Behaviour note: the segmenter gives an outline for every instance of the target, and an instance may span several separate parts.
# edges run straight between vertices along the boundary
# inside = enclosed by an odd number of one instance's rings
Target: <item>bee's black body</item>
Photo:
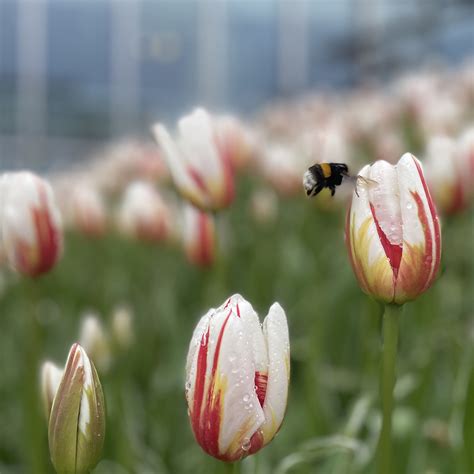
[[[335,188],[341,184],[344,177],[349,177],[347,165],[342,163],[317,163],[309,168],[304,177],[304,187],[308,196],[316,196],[322,189],[327,188],[331,190],[331,195],[335,195]]]

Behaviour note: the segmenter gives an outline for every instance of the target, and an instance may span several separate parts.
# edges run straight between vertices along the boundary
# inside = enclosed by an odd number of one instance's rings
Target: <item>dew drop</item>
[[[243,397],[243,401],[246,403],[249,402],[250,398],[250,396],[247,392]]]
[[[244,438],[242,444],[241,449],[244,451],[248,451],[250,449],[251,443],[250,438]]]

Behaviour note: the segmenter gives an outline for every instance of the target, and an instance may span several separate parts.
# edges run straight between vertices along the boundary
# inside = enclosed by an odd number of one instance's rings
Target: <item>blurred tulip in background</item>
[[[198,108],[188,115],[179,120],[177,136],[173,138],[162,124],[158,123],[153,126],[154,135],[162,151],[177,189],[185,199],[203,210],[218,210],[229,206],[234,198],[234,173],[232,164],[229,158],[230,153],[219,146],[218,139],[212,117],[203,109]]]
[[[1,205],[0,212],[2,240],[6,257],[10,265],[18,272],[25,275],[35,277],[50,270],[60,257],[62,249],[62,231],[60,214],[55,201],[52,189],[48,182],[33,173],[24,171],[15,173],[7,173],[2,176],[0,193]]]
[[[152,242],[164,240],[170,235],[171,229],[171,215],[166,205],[156,189],[152,184],[141,181],[130,183],[126,190],[118,212],[118,224],[119,228],[125,235],[140,240]]]
[[[51,361],[45,361],[42,366],[41,371],[41,389],[46,419],[49,420],[49,417],[53,403],[54,398],[62,378],[63,374],[63,370]]]

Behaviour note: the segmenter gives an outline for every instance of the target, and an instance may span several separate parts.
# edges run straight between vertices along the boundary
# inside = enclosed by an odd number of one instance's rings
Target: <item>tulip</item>
[[[463,211],[471,204],[474,193],[474,127],[466,131],[457,141],[447,136],[433,136],[428,142],[425,162],[428,181],[436,203],[441,212],[451,215]]]
[[[63,374],[63,370],[61,369],[55,364],[49,361],[43,363],[41,371],[41,389],[46,417],[48,421],[53,403],[54,398],[61,381]]]
[[[80,343],[83,348],[96,365],[100,372],[105,372],[110,368],[111,360],[110,345],[105,331],[99,318],[93,314],[87,314],[83,316],[80,331]]]
[[[189,349],[186,368],[186,394],[191,424],[196,440],[205,452],[223,461],[233,462],[256,452],[271,441],[280,428],[285,413],[290,372],[289,355],[289,337],[285,312],[277,302],[272,305],[262,327],[258,317],[250,304],[239,295],[233,295],[219,309],[212,309],[201,318],[194,332]]]
[[[214,117],[214,127],[216,134],[218,147],[220,154],[229,160],[234,169],[241,169],[248,165],[254,153],[255,143],[255,137],[248,128],[235,117],[228,115]]]
[[[76,343],[70,349],[62,379],[53,402],[49,423],[49,447],[52,462],[58,474],[87,474],[93,469],[100,459],[104,441],[105,431],[105,409],[102,388],[96,371],[93,364],[82,347]]]
[[[106,211],[104,202],[102,197],[98,190],[91,186],[83,185],[78,185],[73,189],[71,199],[71,207],[70,211],[73,227],[86,235],[93,237],[98,237],[103,235],[106,230]]]
[[[212,265],[214,261],[216,252],[215,225],[213,216],[190,205],[186,205],[184,212],[183,237],[183,242],[186,255],[189,262],[204,267]]]
[[[171,220],[169,211],[158,192],[151,184],[144,182],[134,182],[128,186],[123,199],[118,217],[118,224],[123,233],[129,236],[142,240],[150,242],[163,240],[167,238],[171,231]]]
[[[58,260],[62,249],[62,235],[60,215],[56,205],[51,187],[46,181],[31,173],[25,172],[9,173],[3,175],[0,192],[1,206],[1,231],[4,248],[9,264],[20,273],[30,276],[37,276],[50,270]]]
[[[361,181],[354,192],[351,207],[348,213],[346,227],[346,240],[353,269],[363,291],[384,302],[400,304],[413,299],[428,289],[436,277],[440,261],[441,243],[438,217],[425,180],[420,162],[411,154],[405,153],[395,167],[384,161],[377,161],[372,166],[367,165],[360,171],[360,177],[371,179],[370,186]]]
[[[234,198],[234,175],[232,165],[227,156],[221,152],[213,123],[209,114],[204,109],[196,109],[193,113],[182,118],[178,123],[179,136],[173,139],[162,124],[154,124],[153,131],[156,139],[162,150],[177,189],[185,199],[203,210],[218,210],[229,206]]]

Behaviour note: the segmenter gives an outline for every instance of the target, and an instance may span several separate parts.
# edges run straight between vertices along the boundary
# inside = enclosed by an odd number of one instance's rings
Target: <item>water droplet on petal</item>
[[[248,439],[247,437],[243,439],[241,448],[243,451],[247,451],[249,450],[251,445],[251,441],[249,437]]]

